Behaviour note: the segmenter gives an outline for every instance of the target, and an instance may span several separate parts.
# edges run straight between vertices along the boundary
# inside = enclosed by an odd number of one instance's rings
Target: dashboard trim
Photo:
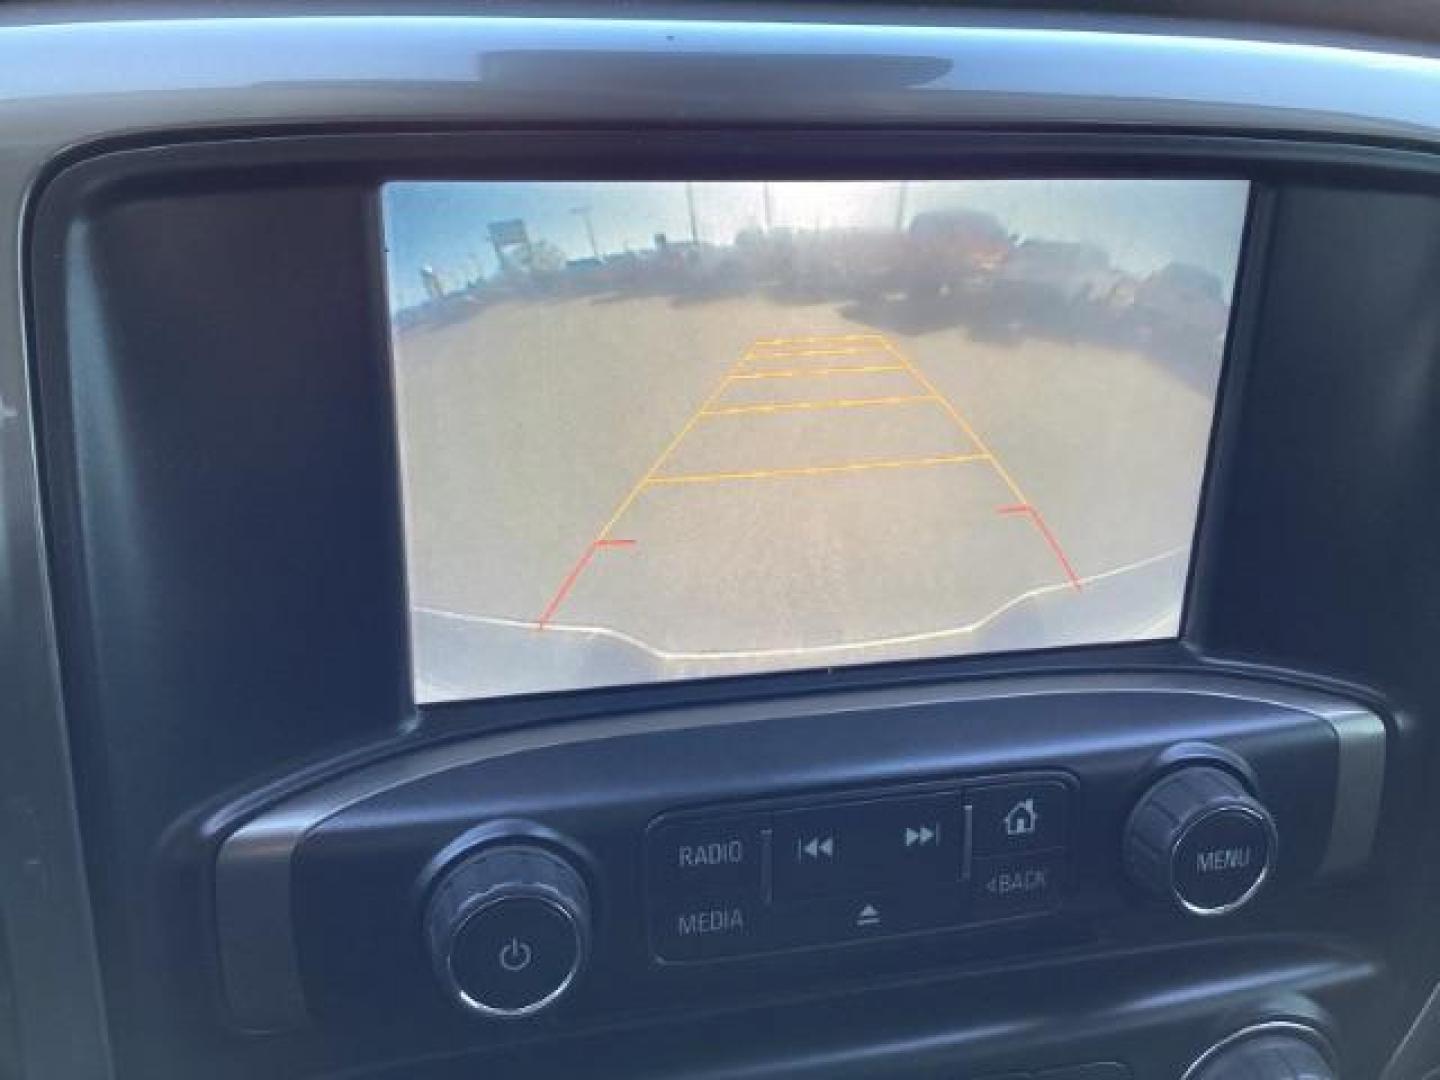
[[[1339,740],[1341,751],[1338,762],[1337,797],[1326,856],[1318,872],[1323,875],[1343,874],[1358,869],[1368,857],[1380,823],[1387,759],[1385,730],[1369,710],[1342,707],[1325,716]]]
[[[1378,796],[1362,790],[1361,777],[1377,781],[1383,777],[1352,761],[1357,751],[1373,765],[1373,740],[1378,739],[1383,754],[1385,725],[1379,716],[1324,693],[1219,676],[1163,675],[1007,678],[919,689],[880,691],[757,704],[673,710],[494,734],[419,751],[374,765],[290,799],[241,826],[220,846],[215,869],[216,923],[224,982],[232,1013],[242,1029],[256,1033],[286,1030],[306,1023],[306,1007],[292,925],[292,860],[307,835],[328,819],[365,800],[427,777],[469,764],[551,747],[648,733],[669,732],[811,714],[927,704],[1083,693],[1175,694],[1252,701],[1298,711],[1324,720],[1335,734],[1340,776],[1349,780],[1337,788],[1334,820],[1363,824]],[[1346,866],[1369,853],[1369,841],[1361,852],[1359,829],[1348,825],[1337,834],[1333,824],[1323,866]]]
[[[0,27],[0,58],[22,129],[33,116],[58,122],[48,140],[57,148],[95,135],[221,123],[241,124],[404,119],[523,122],[551,120],[708,122],[764,117],[777,122],[1029,122],[1142,125],[1181,123],[1194,128],[1285,131],[1434,141],[1440,122],[1427,104],[1440,90],[1440,62],[1431,57],[1316,44],[1122,30],[1097,18],[1092,28],[890,25],[815,22],[516,17],[335,15],[329,16],[131,20]],[[64,95],[53,96],[55,70],[71,72]],[[733,82],[737,64],[748,72],[748,86]]]

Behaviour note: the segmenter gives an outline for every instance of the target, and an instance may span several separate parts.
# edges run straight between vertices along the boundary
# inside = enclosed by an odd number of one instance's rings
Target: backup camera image
[[[417,700],[421,703],[683,678],[1174,637],[1178,634],[1248,195],[1241,180],[1070,179],[860,182],[400,182],[382,190]]]

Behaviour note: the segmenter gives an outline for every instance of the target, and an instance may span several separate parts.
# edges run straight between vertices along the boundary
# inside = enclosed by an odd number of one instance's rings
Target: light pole
[[[904,228],[909,188],[909,181],[900,181],[898,187],[895,221],[895,228],[896,232],[902,232]]]
[[[601,256],[593,226],[591,207],[587,206],[573,208],[571,212],[583,218],[593,255],[597,261],[601,261]]]

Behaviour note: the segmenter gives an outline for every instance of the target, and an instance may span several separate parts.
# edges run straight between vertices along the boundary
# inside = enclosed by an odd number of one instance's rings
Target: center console
[[[359,1022],[373,1036],[466,1030],[471,1040],[510,1042],[541,1018],[553,1027],[777,1001],[837,978],[912,973],[1182,942],[1227,915],[1252,931],[1283,929],[1306,899],[1331,881],[1364,874],[1373,853],[1386,769],[1386,728],[1370,708],[1330,695],[1235,678],[1094,677],[998,679],[945,690],[866,693],[765,705],[680,709],[464,742],[375,766],[285,802],[241,826],[221,846],[216,872],[216,922],[228,1008],[247,1030]]]

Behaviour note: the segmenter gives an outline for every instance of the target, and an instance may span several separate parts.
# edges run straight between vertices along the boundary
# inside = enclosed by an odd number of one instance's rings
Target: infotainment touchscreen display
[[[416,699],[429,702],[664,680],[1173,637],[1178,635],[1248,198],[1242,180],[1101,179],[854,182],[402,182],[382,188]]]

